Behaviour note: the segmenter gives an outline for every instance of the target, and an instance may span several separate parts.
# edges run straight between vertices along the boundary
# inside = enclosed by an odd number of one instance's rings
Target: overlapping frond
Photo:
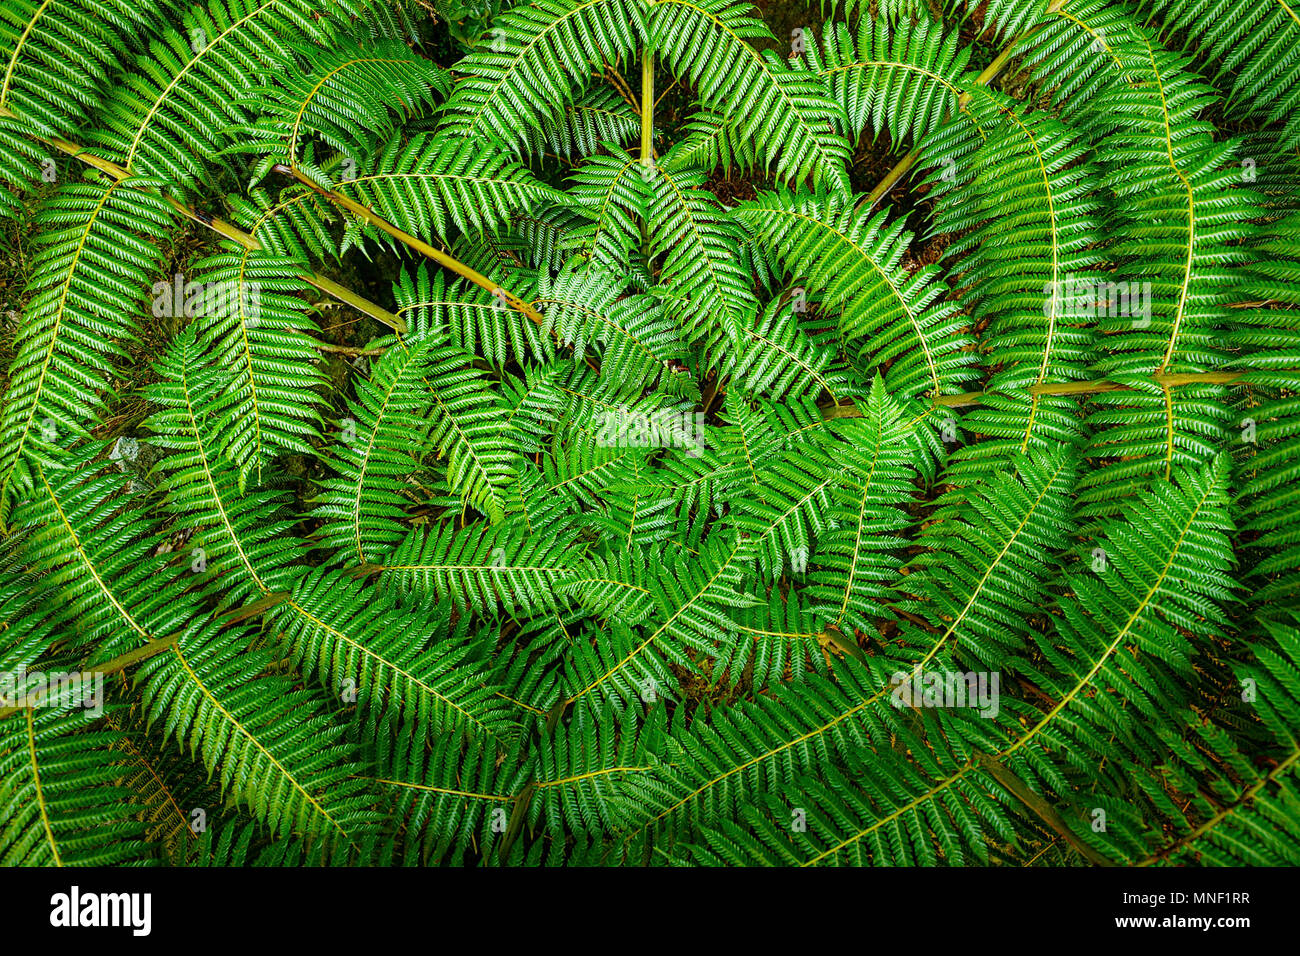
[[[1118,303],[1120,287],[1097,269],[1104,261],[1097,179],[1076,132],[1042,114],[1036,114],[975,86],[967,110],[986,137],[978,150],[961,163],[954,188],[939,199],[935,229],[958,235],[945,254],[963,257],[955,264],[972,321],[983,327],[980,351],[996,359],[997,369],[982,386],[981,406],[962,415],[961,428],[991,438],[956,450],[946,474],[951,483],[962,484],[983,478],[1015,454],[1060,443],[1078,443],[1083,436],[1076,399],[1035,394],[1032,389],[1089,379],[1097,289]],[[1000,170],[995,180],[981,172],[991,168]]]
[[[0,861],[17,865],[587,865],[1288,864],[1297,860],[1300,682],[1300,306],[1295,19],[1275,0],[1229,9],[1219,0],[850,1],[781,38],[737,0],[539,0],[477,8],[410,2],[11,0],[0,15],[0,344],[6,365],[0,452]]]
[[[946,32],[928,16],[899,28],[892,28],[888,19],[865,15],[859,20],[855,31],[843,22],[830,21],[823,28],[819,44],[809,43],[804,60],[807,69],[828,85],[847,122],[844,131],[853,142],[868,129],[876,139],[887,126],[891,143],[897,148],[901,143],[918,141],[935,129],[956,107],[962,93],[961,78],[971,57],[969,49],[959,46],[957,32]]]
[[[886,367],[885,386],[893,394],[909,397],[925,394],[935,397],[955,390],[956,385],[970,376],[963,329],[966,322],[954,305],[944,302],[935,267],[923,267],[910,273],[900,264],[908,241],[902,218],[890,222],[885,210],[873,217],[868,209],[859,211],[847,195],[796,193],[782,190],[738,207],[734,215],[768,244],[786,270],[819,291],[825,306],[838,310],[839,328],[866,368]]]
[[[85,708],[76,702],[59,708],[24,708],[0,720],[0,804],[4,809],[6,824],[0,838],[0,860],[7,866],[97,866],[130,865],[148,857],[144,826],[130,816],[135,792],[121,782],[123,758],[112,749],[122,739],[119,734],[89,725]]]
[[[704,0],[695,4],[681,0],[655,0],[647,17],[651,49],[675,71],[694,83],[703,105],[726,116],[739,134],[754,143],[763,169],[774,169],[777,176],[790,181],[811,177],[815,182],[842,189],[848,187],[845,166],[850,154],[846,143],[833,133],[840,118],[839,109],[826,84],[782,62],[771,50],[762,52],[746,41],[771,37],[769,29],[751,14],[752,6],[733,0]]]
[[[588,80],[589,69],[626,60],[647,32],[642,5],[636,0],[544,0],[505,11],[495,17],[486,42],[459,63],[456,68],[463,76],[447,105],[452,129],[468,137],[494,136],[510,148],[522,143],[532,130],[542,131],[562,117],[566,104],[572,101]]]
[[[87,435],[103,408],[103,393],[109,386],[114,361],[124,355],[123,342],[133,337],[162,259],[152,234],[168,231],[175,215],[161,199],[144,189],[154,182],[131,179],[104,185],[90,182],[62,185],[37,214],[36,221],[44,230],[39,257],[33,262],[26,308],[6,391],[3,425],[0,429],[0,520],[5,516],[25,473],[23,460],[40,446],[62,445],[72,438]]]
[[[249,116],[239,103],[264,72],[275,70],[291,56],[294,43],[326,44],[337,29],[335,18],[356,12],[358,3],[339,4],[323,17],[309,0],[220,0],[209,5],[183,8],[161,28],[129,70],[124,70],[104,104],[94,140],[123,168],[135,174],[153,176],[185,191],[213,181],[213,154],[230,142],[225,130],[243,125]]]

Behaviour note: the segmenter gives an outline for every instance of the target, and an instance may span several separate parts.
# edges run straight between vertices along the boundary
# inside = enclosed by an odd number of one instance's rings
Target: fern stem
[[[987,754],[979,754],[978,760],[1000,784],[1050,827],[1093,865],[1109,867],[1115,865],[1112,861],[1095,850],[1077,836],[1051,804],[1041,796],[1035,793],[1003,765]]]
[[[617,70],[612,67],[607,66],[607,73],[604,74],[606,79],[615,90],[633,109],[637,109],[638,105],[634,96],[627,82]]]
[[[383,355],[389,350],[385,347],[371,348],[338,345],[330,343],[319,343],[315,346],[319,351],[352,356],[370,356]]]
[[[1086,381],[1036,385],[1028,387],[1025,391],[1032,396],[1086,394],[1120,390],[1132,390],[1130,385],[1105,379]],[[1199,373],[1157,374],[1150,377],[1153,382],[1166,387],[1194,384],[1228,384],[1244,376],[1245,372],[1226,373],[1215,372],[1211,373]],[[986,393],[982,391],[940,396],[933,401],[936,406],[955,407],[982,404]],[[837,405],[822,412],[825,419],[862,417],[862,412],[854,405]]]
[[[648,45],[643,49],[641,87],[641,119],[640,160],[643,167],[648,166],[652,158],[652,149],[651,145],[653,124],[654,98],[653,53]]]
[[[641,130],[639,159],[642,175],[646,177],[653,168],[652,141],[654,102],[653,71],[653,55],[648,41],[642,52],[641,99],[640,111],[641,119]],[[648,264],[653,261],[650,223],[644,219],[641,223],[642,250]]]
[[[273,169],[294,179],[341,208],[345,209],[406,245],[503,300],[507,305],[525,315],[536,324],[543,325],[543,317],[528,304],[484,275],[426,242],[400,229],[367,207],[339,193],[325,188],[300,171],[283,164],[276,163]]]
[[[407,331],[404,320],[334,281],[320,274],[304,272],[299,277],[334,298],[366,314],[400,333]],[[193,221],[197,222],[251,251],[258,251],[263,247],[256,238],[233,225],[180,202],[173,197],[164,197],[171,206]],[[126,169],[103,158],[90,153],[76,143],[55,137],[33,136],[36,140],[67,154],[119,182],[131,175]],[[0,105],[0,118],[21,119],[18,115]],[[158,190],[150,189],[151,193],[157,194]]]
[[[915,164],[920,155],[919,146],[914,146],[889,172],[859,205],[859,209],[871,207],[893,188],[896,184]],[[1015,50],[1022,41],[1031,37],[1047,25],[1040,24],[1012,41],[976,78],[975,83],[981,86],[986,86],[1003,70]],[[1065,0],[1052,0],[1045,11],[1048,15],[1054,13],[1064,4]],[[960,95],[957,102],[957,108],[959,112],[969,101],[972,95],[968,92]]]
[[[406,321],[394,314],[329,278],[319,274],[304,275],[303,278],[321,291],[388,326],[398,333],[403,333],[407,331]]]
[[[1136,867],[1146,867],[1162,861],[1177,851],[1199,839],[1235,812],[1253,801],[1264,787],[1282,777],[1295,762],[1300,759],[1300,748],[1297,748],[1283,761],[1241,794],[1237,800],[1225,807],[1193,831],[1170,843],[1151,856],[1136,863]]]
[[[174,645],[182,632],[177,632],[172,635],[149,642],[143,646],[136,648],[93,668],[93,672],[106,676],[118,672],[150,658]],[[33,699],[26,704],[0,708],[0,721],[21,710],[28,710],[40,705],[41,700],[49,694],[52,689],[58,689],[53,685],[48,685],[43,692],[32,695]]]

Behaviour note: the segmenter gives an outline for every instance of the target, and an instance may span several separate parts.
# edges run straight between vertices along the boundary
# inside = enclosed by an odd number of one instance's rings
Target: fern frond
[[[40,0],[16,0],[0,10],[0,111],[18,115],[31,128],[47,136],[68,136],[82,127],[109,88],[110,74],[120,61],[137,53],[158,23],[162,12],[155,0],[72,0],[56,3]]]
[[[1096,199],[1097,181],[1077,134],[1065,125],[1024,110],[980,87],[971,87],[967,109],[985,136],[982,146],[964,161],[955,188],[942,194],[936,213],[936,230],[957,235],[945,255],[962,257],[956,267],[972,319],[982,330],[981,351],[997,358],[998,368],[983,386],[980,406],[962,416],[962,429],[992,438],[957,449],[947,470],[947,479],[958,486],[983,479],[1009,456],[1061,442],[1078,444],[1083,436],[1076,403],[1068,398],[1035,394],[1028,389],[1088,379],[1093,359],[1092,313],[1109,305],[1091,301],[1098,294],[1119,300],[1118,286],[1097,270],[1106,256],[1100,249],[1102,212]],[[981,172],[997,169],[996,183]]]
[[[435,733],[494,734],[508,729],[510,711],[487,680],[481,649],[451,628],[449,603],[399,606],[340,573],[318,569],[300,577],[282,606],[269,615],[293,661],[308,676],[318,674],[323,685],[345,702],[356,701],[375,715],[381,711],[421,723]]]
[[[122,75],[103,107],[104,124],[96,128],[96,141],[124,168],[133,174],[151,176],[186,191],[212,182],[211,157],[227,140],[224,130],[244,125],[248,116],[238,103],[263,72],[277,69],[291,53],[290,42],[327,44],[337,28],[334,18],[356,13],[359,4],[347,3],[335,8],[331,16],[320,16],[309,0],[218,0],[210,5],[187,8],[159,32],[136,62],[135,70]]]
[[[888,125],[888,134],[894,149],[906,142],[917,142],[935,129],[956,107],[963,90],[960,81],[970,59],[970,49],[958,45],[957,31],[946,32],[930,18],[924,17],[902,29],[892,28],[888,19],[862,16],[854,33],[847,24],[831,21],[824,26],[820,44],[809,43],[805,59],[806,69],[827,84],[848,121],[843,131],[854,142],[869,128],[874,141]]]
[[[965,323],[953,306],[939,300],[943,290],[935,280],[938,270],[927,266],[910,274],[899,264],[907,241],[902,218],[888,224],[885,211],[872,218],[868,211],[857,211],[847,197],[824,193],[814,195],[778,191],[741,206],[733,214],[773,249],[786,271],[802,278],[819,291],[826,306],[840,310],[839,323],[842,334],[862,356],[865,368],[888,366],[884,381],[890,393],[911,397],[925,393],[938,397],[970,377],[968,355],[962,351],[968,338],[960,331]]]
[[[362,784],[353,778],[358,767],[351,749],[341,741],[341,726],[317,706],[311,693],[296,688],[286,676],[265,674],[272,662],[268,653],[246,649],[246,637],[209,632],[188,636],[141,667],[142,694],[152,722],[161,722],[168,737],[199,755],[210,772],[277,835],[300,834],[319,840],[326,847],[345,847],[363,858],[378,819]]]
[[[373,172],[363,167],[355,177],[335,184],[337,191],[369,207],[400,228],[418,237],[432,236],[445,242],[453,227],[462,232],[475,232],[500,228],[518,210],[537,210],[543,203],[567,204],[565,195],[539,182],[531,173],[489,143],[444,135],[420,134],[407,141],[393,138],[375,159]]]
[[[244,94],[241,103],[257,120],[230,133],[240,139],[229,151],[273,156],[295,166],[305,154],[310,140],[319,140],[341,155],[348,166],[340,176],[346,180],[370,168],[375,143],[385,143],[402,123],[429,110],[451,91],[450,74],[398,41],[382,41],[375,43],[339,44],[333,48],[293,45],[289,54],[267,75],[274,83],[258,85]]]
[[[113,752],[122,735],[92,723],[86,710],[76,704],[59,708],[23,707],[0,721],[0,801],[6,824],[0,835],[0,860],[7,866],[120,866],[143,862],[150,848],[145,841],[144,826],[134,818],[133,791],[122,784],[122,756]]]
[[[710,346],[736,343],[758,307],[751,280],[738,267],[736,252],[742,239],[740,228],[720,210],[715,198],[702,187],[705,177],[700,172],[672,172],[658,165],[648,179],[651,192],[648,209],[651,254],[666,256],[660,278],[663,299],[669,312],[680,317],[679,322],[689,343]]]
[[[55,445],[86,435],[102,410],[115,359],[124,355],[121,343],[134,337],[135,323],[162,257],[150,235],[169,230],[174,212],[159,198],[146,190],[154,181],[131,179],[104,185],[85,183],[62,185],[34,219],[43,230],[42,249],[33,264],[26,309],[9,375],[0,440],[0,520],[4,519],[16,494],[26,481],[23,460],[35,451],[34,444]]]
[[[1256,753],[1261,745],[1268,750],[1268,762],[1261,766],[1222,726],[1208,723],[1197,726],[1196,736],[1187,741],[1169,739],[1172,758],[1161,775],[1175,794],[1186,795],[1186,802],[1175,815],[1179,826],[1142,864],[1263,865],[1294,865],[1300,858],[1300,846],[1295,839],[1300,818],[1300,795],[1297,791],[1296,769],[1300,756],[1300,735],[1296,723],[1300,670],[1300,631],[1292,624],[1275,624],[1267,629],[1274,645],[1258,647],[1254,664],[1236,668],[1243,696],[1266,727],[1267,742],[1251,742],[1249,753]]]
[[[435,344],[432,335],[406,341],[389,338],[379,340],[371,347],[386,350],[380,359],[372,364],[369,377],[356,376],[356,400],[349,403],[349,414],[331,446],[331,462],[337,476],[324,480],[312,514],[324,520],[316,534],[323,545],[340,551],[349,563],[362,564],[383,558],[407,535],[408,479],[420,472],[419,454],[427,427],[423,413],[430,399],[425,374],[429,350]]]
[[[1185,46],[1196,50],[1195,64],[1212,83],[1223,84],[1229,106],[1265,123],[1282,122],[1284,131],[1276,147],[1282,152],[1300,143],[1300,51],[1300,17],[1292,6],[1280,0],[1261,0],[1230,6],[1210,0],[1142,0],[1137,5],[1140,11],[1159,18],[1163,36],[1180,38]]]
[[[647,33],[642,5],[634,0],[543,0],[506,11],[494,18],[488,41],[462,60],[456,68],[463,74],[447,105],[449,130],[474,138],[489,136],[500,139],[507,148],[514,148],[528,138],[528,129],[543,131],[557,121],[587,82],[589,67],[618,63],[630,55]]]
[[[847,190],[848,146],[834,132],[841,122],[840,112],[825,83],[785,64],[771,50],[760,52],[748,41],[772,38],[764,22],[753,17],[750,4],[733,0],[657,0],[650,7],[648,22],[651,48],[675,72],[692,82],[704,106],[725,116],[739,134],[753,142],[765,170],[775,167],[777,177],[789,182],[811,178],[816,183],[838,190]]]
[[[679,682],[668,666],[669,662],[693,671],[699,668],[688,652],[709,656],[718,655],[717,646],[735,642],[735,626],[726,613],[729,607],[748,607],[754,599],[737,589],[754,554],[754,545],[740,537],[729,543],[721,538],[708,542],[698,556],[645,554],[621,551],[611,558],[594,557],[559,589],[574,596],[585,608],[609,622],[608,641],[589,648],[575,648],[569,680],[569,704],[612,699],[626,702],[648,693],[652,696],[674,692]],[[630,629],[638,624],[652,624],[643,640]]]
[[[517,520],[491,526],[472,524],[458,530],[449,525],[436,531],[414,529],[378,568],[384,582],[404,594],[426,594],[440,599],[451,598],[459,607],[482,614],[492,613],[500,603],[510,612],[541,613],[559,608],[558,588],[573,577],[575,561],[566,554],[571,545],[561,538],[530,536]]]

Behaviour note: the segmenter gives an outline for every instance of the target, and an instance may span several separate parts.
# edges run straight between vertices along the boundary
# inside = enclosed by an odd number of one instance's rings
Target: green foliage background
[[[773,11],[778,37],[751,6],[731,0],[547,0],[438,6],[422,0],[6,0],[0,15],[0,200],[6,375],[0,427],[0,675],[89,671],[106,675],[102,714],[20,678],[0,707],[0,860],[9,865],[573,864],[1300,864],[1300,199],[1300,14],[1285,0],[1002,0],[972,6],[900,0]],[[998,675],[998,708],[895,706],[894,683],[953,671]],[[1120,284],[1139,293],[1139,311],[1096,307]]]

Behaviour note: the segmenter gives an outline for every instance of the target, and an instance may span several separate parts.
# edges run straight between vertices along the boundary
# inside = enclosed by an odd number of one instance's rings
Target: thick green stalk
[[[93,668],[93,672],[103,676],[111,675],[150,658],[174,645],[181,636],[178,632],[136,648]],[[40,705],[54,688],[52,684],[29,698],[25,704],[0,708],[0,721],[21,710]]]
[[[911,168],[919,157],[919,146],[914,146],[868,195],[858,208],[871,207],[883,196],[889,192],[894,186]],[[1019,44],[1042,29],[1045,24],[1040,24],[1016,38],[977,76],[975,81],[978,85],[985,86],[995,78],[1004,68]],[[1064,5],[1065,0],[1052,0],[1045,12],[1052,15]],[[959,111],[971,98],[971,93],[964,93],[958,98],[957,107]]]
[[[290,176],[339,207],[343,208],[395,238],[409,247],[502,299],[504,303],[525,315],[536,324],[541,325],[544,321],[541,315],[530,305],[482,274],[424,241],[400,229],[367,207],[339,193],[325,188],[300,171],[284,164],[276,164],[273,168],[278,172]]]
[[[641,132],[639,161],[643,178],[648,181],[654,162],[652,143],[654,102],[653,63],[653,54],[648,42],[642,52],[641,99]],[[650,227],[648,221],[643,221],[641,225],[642,233],[642,248],[647,260],[651,259],[651,244]]]
[[[652,159],[652,143],[654,92],[653,71],[653,54],[648,45],[643,51],[642,63],[640,160],[643,166],[648,166]]]
[[[1040,384],[1028,387],[1024,392],[1033,396],[1053,396],[1097,393],[1120,390],[1131,390],[1133,386],[1104,379],[1087,381]],[[1152,381],[1167,387],[1196,384],[1229,384],[1243,377],[1245,372],[1209,372],[1205,373],[1164,373],[1152,375]],[[986,392],[978,391],[940,396],[932,401],[935,406],[958,407],[982,404]],[[854,405],[839,404],[822,412],[825,419],[862,417],[862,411]]]
[[[325,276],[314,273],[302,273],[301,278],[332,297],[366,314],[400,333],[407,331],[404,320]],[[251,251],[261,250],[261,244],[256,238],[231,224],[206,214],[171,197],[165,197],[171,206],[184,215]],[[80,145],[59,138],[34,136],[34,138],[96,169],[118,182],[131,175],[126,169],[103,158],[87,152]],[[0,105],[0,117],[18,119],[18,115]]]

